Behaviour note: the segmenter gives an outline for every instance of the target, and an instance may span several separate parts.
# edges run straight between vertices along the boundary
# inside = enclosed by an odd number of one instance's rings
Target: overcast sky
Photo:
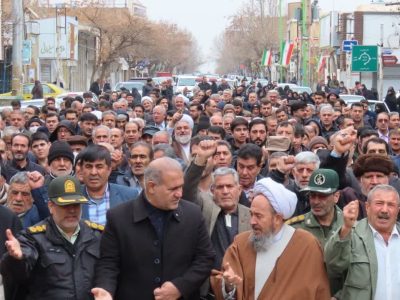
[[[235,14],[240,7],[249,0],[204,0],[200,1],[188,0],[141,0],[143,4],[147,7],[147,14],[150,19],[155,20],[166,20],[177,24],[181,27],[191,31],[201,47],[203,58],[209,62],[201,67],[201,71],[206,72],[213,72],[215,65],[212,59],[213,55],[212,51],[215,38],[222,33],[229,22],[229,17]],[[319,6],[326,11],[334,10],[343,11],[353,11],[358,5],[363,4],[370,3],[372,0],[318,0]],[[290,2],[299,2],[290,0]]]

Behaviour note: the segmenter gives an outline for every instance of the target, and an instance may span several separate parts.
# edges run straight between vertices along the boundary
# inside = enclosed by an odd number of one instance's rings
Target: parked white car
[[[115,85],[114,90],[115,91],[120,91],[125,88],[127,90],[130,92],[131,92],[133,88],[136,88],[140,94],[141,96],[142,94],[143,87],[145,84],[144,82],[134,81],[127,81],[125,82],[119,82]]]
[[[175,93],[183,93],[183,91],[186,87],[189,92],[189,96],[192,96],[192,92],[194,87],[197,85],[197,81],[198,77],[196,76],[180,75],[182,76],[178,76],[176,81],[175,90],[174,88]]]

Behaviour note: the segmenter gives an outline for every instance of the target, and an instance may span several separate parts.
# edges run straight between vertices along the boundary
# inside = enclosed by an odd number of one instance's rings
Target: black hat
[[[39,123],[41,127],[42,126],[44,125],[44,124],[42,120],[38,117],[36,116],[34,116],[28,120],[27,124],[27,128],[29,128],[32,123],[35,122]]]
[[[142,136],[147,135],[153,136],[156,132],[160,131],[160,129],[158,127],[150,125],[148,125],[144,127],[143,130]]]
[[[53,142],[57,140],[57,136],[58,130],[62,127],[66,128],[67,129],[71,132],[72,135],[75,135],[74,129],[72,124],[70,121],[66,120],[62,120],[57,126],[56,128],[51,134],[49,138],[51,142]]]
[[[48,164],[50,165],[53,160],[59,157],[63,157],[68,158],[71,162],[72,164],[74,161],[74,157],[73,152],[70,145],[67,142],[63,141],[56,141],[54,142],[53,142],[51,146],[50,146],[48,158]]]

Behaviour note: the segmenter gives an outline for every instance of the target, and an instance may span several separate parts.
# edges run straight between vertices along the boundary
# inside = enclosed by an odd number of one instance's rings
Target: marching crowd
[[[0,243],[0,265],[5,299],[93,299],[97,300],[168,299],[339,299],[400,299],[400,242],[398,216],[400,201],[400,120],[398,111],[387,112],[381,102],[370,112],[368,99],[347,105],[334,90],[300,94],[272,83],[264,87],[244,80],[232,89],[224,78],[219,85],[204,78],[193,91],[174,94],[172,80],[156,85],[149,78],[141,94],[137,90],[116,92],[96,89],[98,101],[88,92],[74,98],[66,97],[58,109],[54,98],[47,98],[43,107],[28,106],[22,110],[19,101],[12,102],[12,108],[1,111]]]

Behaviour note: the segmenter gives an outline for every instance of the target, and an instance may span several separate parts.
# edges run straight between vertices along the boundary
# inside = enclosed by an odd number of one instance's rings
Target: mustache
[[[378,216],[379,219],[383,219],[388,220],[390,218],[389,215],[390,214],[384,213],[379,213]]]

